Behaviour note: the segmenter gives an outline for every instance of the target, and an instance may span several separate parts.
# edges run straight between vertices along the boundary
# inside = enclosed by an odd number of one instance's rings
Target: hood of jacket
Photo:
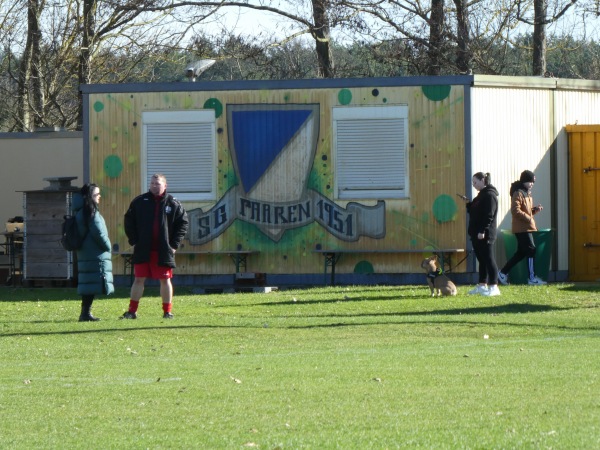
[[[524,186],[523,182],[519,181],[516,181],[512,183],[510,187],[510,193],[511,197],[513,195],[515,191],[520,190],[524,191],[526,195],[528,193],[528,189]]]
[[[83,208],[84,204],[84,200],[82,195],[78,192],[77,192],[73,194],[72,199],[72,209],[71,207],[73,214],[74,214]]]
[[[498,191],[492,184],[485,186],[480,192],[484,194],[492,194],[496,196],[500,195],[499,194]]]

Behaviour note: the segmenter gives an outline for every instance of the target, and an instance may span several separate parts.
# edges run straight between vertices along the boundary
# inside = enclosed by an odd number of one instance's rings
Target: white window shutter
[[[168,192],[174,195],[181,200],[214,200],[216,196],[216,166],[215,162],[216,154],[215,115],[213,110],[194,111],[167,111],[143,112],[143,137],[142,141],[144,160],[142,170],[143,180],[142,193],[147,187],[151,176],[155,173],[162,173],[167,177]]]
[[[407,187],[407,109],[390,106],[388,110],[383,107],[368,107],[346,108],[334,115],[334,122],[337,190],[339,198],[400,198],[408,196]]]
[[[149,177],[154,173],[167,173],[168,189],[170,193],[201,192],[210,192],[212,188],[212,172],[214,166],[211,133],[212,124],[202,123],[198,124],[150,124],[147,128],[147,169]]]

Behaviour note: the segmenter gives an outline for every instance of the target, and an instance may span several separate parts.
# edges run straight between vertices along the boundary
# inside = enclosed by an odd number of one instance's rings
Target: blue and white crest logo
[[[287,208],[297,205],[300,213],[307,200],[301,201],[306,191],[306,184],[314,159],[319,131],[319,104],[308,105],[233,105],[227,108],[229,139],[236,172],[242,184],[244,199],[263,204],[280,205]],[[254,213],[254,221],[261,231],[277,241],[286,229],[294,223],[298,226],[305,225],[292,222],[293,218],[289,216],[286,227],[273,227],[273,220],[260,223],[269,218],[263,213],[260,218]],[[275,213],[280,210],[275,207],[270,212]]]
[[[318,192],[307,189],[307,183],[313,164],[316,152],[320,121],[320,109],[318,104],[291,105],[253,104],[227,105],[228,140],[236,174],[240,184],[231,188],[210,211],[204,212],[200,209],[190,211],[190,244],[202,244],[218,237],[236,218],[253,224],[274,241],[279,241],[286,230],[303,226],[316,221],[328,228],[331,233],[344,240],[353,241],[364,235],[379,238],[385,236],[385,204],[379,201],[376,207],[367,207],[354,203],[348,204],[346,210]],[[373,220],[374,209],[380,220]],[[370,220],[364,220],[363,215],[371,216]]]
[[[310,105],[230,105],[227,111],[228,119],[229,143],[238,177],[241,181],[245,195],[258,200],[281,202],[297,201],[306,188],[306,184],[314,159],[319,131],[319,104]],[[286,190],[274,190],[275,183],[282,181],[282,176],[286,186]]]

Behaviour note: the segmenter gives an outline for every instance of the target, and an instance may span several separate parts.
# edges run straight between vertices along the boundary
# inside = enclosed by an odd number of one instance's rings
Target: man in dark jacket
[[[134,247],[132,259],[135,278],[131,289],[129,309],[121,317],[125,319],[136,319],[139,302],[143,294],[146,278],[158,279],[160,283],[160,292],[162,300],[164,318],[173,318],[172,307],[173,288],[171,283],[172,269],[176,267],[174,254],[187,232],[188,226],[187,213],[179,201],[166,192],[167,184],[165,176],[161,174],[154,174],[150,181],[150,187],[148,192],[137,197],[132,201],[124,217],[124,228],[130,245]]]

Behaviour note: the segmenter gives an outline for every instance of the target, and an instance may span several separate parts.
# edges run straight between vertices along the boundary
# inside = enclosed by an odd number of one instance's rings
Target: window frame
[[[408,105],[386,105],[384,106],[368,106],[334,107],[332,113],[333,157],[335,162],[334,191],[335,198],[340,200],[361,199],[400,199],[409,198]],[[354,150],[351,143],[346,149],[342,149],[344,137],[339,134],[344,131],[344,126],[353,131],[363,130],[367,133],[362,139],[364,146],[376,140],[388,142],[384,149],[386,153],[378,154],[381,164],[375,168],[376,172],[364,172],[368,168],[367,159],[364,155],[369,148],[362,149],[359,142]],[[378,177],[377,173],[385,172],[391,167],[402,171],[400,187],[394,189],[392,185],[398,181],[398,172],[386,173],[381,185],[367,188],[362,186],[352,187],[347,185],[346,179],[358,176],[360,181],[369,182]],[[395,124],[387,120],[397,122],[402,128],[397,136],[391,133],[387,136],[388,141],[378,136],[368,134],[374,125],[385,131]],[[398,143],[401,154],[389,165],[384,163]],[[347,164],[340,159],[352,155],[352,149],[357,157],[349,169]],[[362,174],[366,175],[360,180]]]
[[[167,191],[175,197],[182,201],[209,201],[216,200],[216,131],[216,118],[214,109],[204,110],[172,111],[143,111],[142,116],[141,174],[141,192],[148,191],[150,177],[157,172],[163,173],[167,179]],[[190,162],[186,161],[156,170],[149,169],[149,160],[153,157],[148,155],[149,147],[148,137],[149,129],[153,125],[172,125],[177,126],[178,124],[184,126],[196,124],[201,124],[203,128],[208,129],[208,136],[204,135],[206,131],[201,129],[197,132],[202,137],[201,142],[207,142],[209,148],[205,149],[199,148],[202,153],[198,156],[202,161],[197,163],[199,177],[209,177],[206,190],[188,190],[182,189],[182,182],[172,175],[184,168],[189,169]],[[190,148],[181,147],[182,152],[190,152]],[[174,146],[170,145],[169,150]]]

